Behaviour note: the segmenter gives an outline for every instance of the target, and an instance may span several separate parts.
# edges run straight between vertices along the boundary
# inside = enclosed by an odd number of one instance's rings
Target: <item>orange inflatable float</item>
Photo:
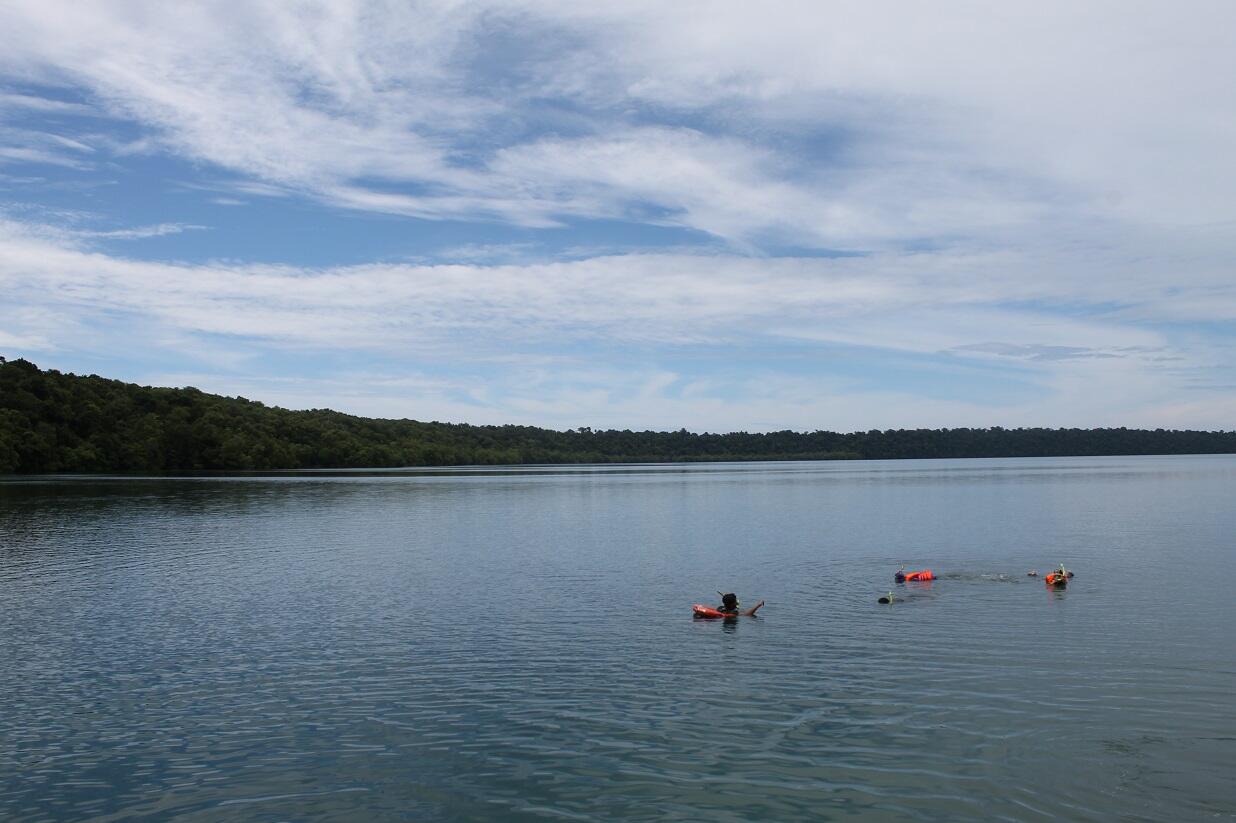
[[[935,579],[933,572],[929,570],[910,571],[898,570],[895,574],[895,582],[920,581],[930,581]]]
[[[1047,586],[1051,587],[1062,588],[1066,586],[1069,579],[1073,577],[1073,572],[1066,570],[1062,564],[1058,569],[1047,574],[1044,579]]]

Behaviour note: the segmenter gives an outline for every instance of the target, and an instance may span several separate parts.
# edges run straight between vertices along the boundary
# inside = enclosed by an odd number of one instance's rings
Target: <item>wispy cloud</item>
[[[1,346],[64,352],[154,350],[210,362],[237,381],[259,360],[367,357],[390,366],[367,373],[394,398],[417,399],[453,419],[631,423],[771,427],[871,417],[870,424],[983,422],[1142,423],[1171,420],[1222,426],[1228,399],[1219,388],[1188,404],[1172,400],[1181,386],[1230,384],[1236,248],[1236,96],[1236,9],[1207,0],[1189,6],[1012,2],[980,10],[964,2],[882,7],[846,2],[560,4],[531,0],[407,4],[345,0],[299,3],[75,3],[73,13],[31,0],[0,7],[0,74],[10,80],[0,95],[0,184],[15,197],[70,191],[121,178],[141,193],[175,191],[184,211],[127,210],[122,198],[49,196],[41,209],[6,208],[0,223]],[[333,374],[280,384],[289,398],[323,390],[356,410],[388,409],[381,397]],[[314,248],[348,237],[351,260],[404,260],[400,264],[314,265]],[[147,248],[196,250],[155,260],[135,242],[120,256],[112,242],[160,237]],[[270,250],[257,216],[307,248]],[[359,222],[399,227],[371,254]],[[217,253],[182,236],[211,222]],[[246,251],[263,260],[311,260],[300,266],[243,263]],[[659,231],[659,254],[642,244]]]
[[[255,325],[232,330],[242,334],[279,334],[270,317],[281,312],[304,313],[303,338],[320,340],[330,326],[372,332],[392,324],[402,327],[394,343],[440,330],[479,329],[494,337],[519,327],[530,337],[573,329],[581,337],[682,340],[746,333],[753,317],[765,333],[862,345],[892,345],[905,338],[918,351],[950,351],[1054,361],[1102,353],[1119,356],[1158,351],[1159,335],[1149,332],[1149,320],[1172,321],[1184,301],[1199,316],[1214,322],[1236,321],[1236,284],[1173,287],[1170,298],[1146,271],[1156,264],[1121,269],[1124,280],[1087,279],[1068,257],[1009,253],[891,253],[853,258],[757,258],[712,254],[651,254],[615,255],[560,262],[437,265],[377,264],[316,269],[238,264],[194,265],[152,262],[93,254],[78,248],[78,238],[133,238],[159,236],[202,227],[174,223],[108,232],[12,221],[0,221],[0,240],[6,252],[0,270],[9,286],[45,300],[54,299],[53,284],[98,292],[91,299],[137,310],[178,309],[202,314],[202,323],[229,325],[252,316]],[[1010,340],[998,330],[1011,317],[1035,318],[1023,340]],[[898,322],[917,317],[916,328],[937,329],[929,337],[896,332]],[[1074,309],[1092,303],[1089,319]],[[956,339],[972,327],[976,340]],[[1050,309],[1053,305],[1074,308],[1064,315]],[[1120,306],[1109,304],[1119,287]]]
[[[958,353],[968,353],[987,354],[1003,357],[1048,362],[1065,360],[1118,358],[1139,347],[1118,346],[1125,354],[1087,347],[1033,344],[1016,344],[1001,342],[988,342],[954,347],[951,351]]]
[[[7,110],[20,110],[44,113],[57,114],[89,115],[96,113],[91,107],[83,104],[53,99],[36,95],[7,92],[0,92],[0,112]]]
[[[75,232],[78,236],[92,238],[115,240],[125,240],[144,239],[179,234],[186,231],[206,230],[206,226],[176,223],[162,223],[154,225],[125,229],[103,230],[79,230]]]
[[[62,249],[79,248],[94,241],[122,240],[137,240],[176,235],[186,232],[207,230],[207,226],[182,223],[166,223],[110,229],[94,228],[97,224],[104,221],[104,214],[78,209],[58,209],[12,201],[0,203],[0,248],[4,248],[2,238],[11,237],[36,238]],[[37,218],[37,222],[29,218]]]
[[[122,334],[131,343],[135,328],[184,348],[187,358],[204,338],[255,352],[358,352],[381,361],[448,370],[455,375],[432,392],[457,414],[470,407],[473,420],[566,418],[548,407],[554,398],[617,424],[620,410],[646,406],[636,417],[669,421],[673,409],[694,408],[716,427],[722,421],[773,426],[775,402],[797,421],[828,406],[838,415],[843,402],[808,398],[815,391],[857,398],[899,394],[842,369],[830,377],[780,377],[759,366],[760,378],[690,376],[648,385],[642,377],[654,363],[720,357],[724,363],[751,349],[796,349],[842,363],[850,358],[918,358],[915,368],[946,371],[995,359],[1020,363],[1021,378],[1046,397],[1071,397],[1072,409],[1041,401],[1010,410],[1000,400],[902,405],[901,424],[925,423],[924,408],[952,409],[976,424],[983,412],[1032,424],[1034,412],[1065,423],[1069,414],[1089,413],[1091,420],[1150,419],[1140,408],[1166,402],[1179,382],[1158,359],[1166,355],[1187,358],[1176,364],[1218,377],[1223,348],[1194,341],[1179,347],[1171,327],[1128,321],[1098,307],[1088,316],[1025,307],[1028,301],[1077,306],[1090,299],[1093,286],[1068,270],[1035,282],[1029,273],[1062,265],[1062,261],[1022,257],[892,253],[859,258],[756,259],[731,255],[623,255],[553,263],[424,265],[392,264],[313,268],[235,264],[191,265],[132,260],[84,250],[71,239],[11,221],[0,225],[0,286],[12,307],[73,319],[78,329],[57,331],[59,346],[82,351]],[[13,315],[0,326],[12,340],[38,335],[42,326]],[[353,410],[392,410],[376,398],[351,392],[335,396]],[[1213,322],[1236,321],[1236,308],[1211,300]],[[492,395],[462,395],[461,384],[492,384]],[[1096,383],[1109,387],[1101,399],[1087,394]],[[758,386],[780,387],[770,398]],[[621,366],[633,358],[644,367]],[[565,363],[560,352],[576,351]]]
[[[10,146],[0,146],[0,163],[47,165],[78,169],[85,169],[90,168],[91,164],[50,149],[31,146]]]
[[[114,115],[146,126],[161,149],[349,208],[433,218],[481,217],[547,227],[566,216],[615,217],[676,223],[740,243],[774,239],[806,245],[874,245],[938,235],[970,235],[1038,223],[1109,217],[1171,223],[1236,216],[1227,192],[1236,181],[1233,105],[1223,79],[1236,72],[1235,50],[1214,32],[1230,30],[1234,14],[1226,3],[1196,3],[1188,15],[1150,6],[1133,16],[1110,4],[1058,5],[1049,15],[1037,4],[1013,4],[983,15],[963,5],[901,6],[896,21],[858,4],[775,4],[771,7],[629,4],[583,8],[507,1],[404,7],[355,2],[286,7],[275,4],[143,6],[80,4],[70,17],[35,2],[14,2],[0,18],[12,36],[0,63],[26,76],[71,77]],[[20,94],[18,103],[52,106]]]

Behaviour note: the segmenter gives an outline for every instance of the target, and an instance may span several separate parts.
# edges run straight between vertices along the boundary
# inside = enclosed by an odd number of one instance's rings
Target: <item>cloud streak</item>
[[[699,419],[745,429],[801,424],[823,410],[859,425],[863,412],[895,423],[874,398],[901,397],[899,425],[922,425],[950,409],[971,423],[1076,421],[1075,415],[1127,424],[1159,419],[1155,410],[1200,373],[1220,376],[1224,341],[1183,341],[1168,324],[1147,323],[1155,301],[1138,306],[1144,314],[1134,323],[1109,309],[1063,315],[1046,305],[1083,305],[1093,287],[1071,270],[1034,281],[1028,273],[1064,263],[1012,255],[893,254],[856,258],[759,259],[717,254],[616,255],[564,262],[497,265],[372,264],[321,269],[224,263],[193,265],[136,260],[92,252],[73,239],[10,221],[0,225],[0,285],[12,310],[0,324],[7,341],[28,341],[42,333],[50,316],[74,319],[56,332],[60,351],[121,348],[138,334],[165,352],[192,359],[203,347],[255,357],[352,353],[390,367],[372,385],[399,386],[397,374],[422,373],[417,404],[432,396],[437,417],[489,421],[587,423],[656,420],[675,427]],[[904,362],[904,368],[969,381],[996,361],[1041,398],[1013,411],[1000,396],[964,402],[922,397],[838,367],[796,377],[790,360]],[[333,399],[353,411],[394,414],[397,398],[384,402],[354,378],[342,392],[335,376],[303,384],[337,392]],[[780,353],[740,370],[735,364],[710,376],[685,364],[707,360],[736,364],[761,347]],[[1236,301],[1210,301],[1212,322],[1236,322]],[[1110,387],[1101,400],[1090,395],[1095,384]],[[1203,416],[1183,422],[1219,426]],[[779,401],[787,422],[775,423]],[[675,408],[689,416],[675,424]]]
[[[981,10],[968,3],[700,3],[396,2],[212,3],[82,2],[72,10],[19,0],[0,8],[7,49],[0,53],[0,184],[31,201],[0,220],[0,346],[73,358],[94,351],[166,353],[160,374],[188,375],[199,365],[223,387],[275,377],[256,363],[294,360],[299,376],[277,384],[286,397],[386,413],[418,397],[452,420],[633,424],[759,427],[934,423],[1179,423],[1222,428],[1232,404],[1221,388],[1182,404],[1181,388],[1231,385],[1236,260],[1236,92],[1236,11],[1227,3],[1007,3]],[[374,225],[397,225],[383,251],[350,266],[245,263],[245,250],[264,249],[266,224],[311,251],[249,258],[298,261],[359,225],[347,242],[362,250]],[[105,174],[131,196],[36,203],[46,191],[85,191]],[[366,379],[398,399],[389,403],[341,373],[369,360]],[[306,361],[339,363],[307,376]],[[169,214],[170,191],[189,207]]]
[[[758,258],[711,254],[649,254],[615,255],[560,262],[489,265],[370,264],[319,269],[239,264],[174,264],[107,256],[79,247],[80,238],[156,236],[193,227],[157,226],[122,232],[69,232],[12,222],[0,225],[0,239],[6,251],[0,277],[11,295],[25,294],[34,302],[64,302],[142,313],[197,331],[365,346],[393,346],[467,335],[479,341],[572,339],[679,344],[743,339],[752,334],[874,347],[1018,356],[1054,351],[1026,346],[1122,346],[1127,354],[1162,342],[1157,334],[1109,318],[1075,319],[1009,305],[1032,300],[1074,305],[1092,299],[1093,289],[1067,272],[1033,282],[1027,275],[1047,261],[1008,254],[890,254],[856,258]],[[1212,321],[1236,320],[1234,285],[1223,300],[1206,300]],[[1154,296],[1154,288],[1128,290],[1127,300]],[[912,317],[916,323],[899,333],[896,327]],[[1156,304],[1149,301],[1139,309],[1150,313]]]
[[[106,112],[146,127],[164,150],[348,208],[436,219],[469,217],[548,227],[566,217],[614,217],[679,224],[740,244],[776,241],[814,246],[875,247],[940,234],[968,236],[1036,224],[1104,218],[1165,223],[1236,217],[1230,198],[1236,165],[1227,149],[1236,137],[1236,110],[1225,78],[1236,75],[1236,49],[1215,31],[1231,30],[1236,13],[1222,3],[1194,3],[1187,17],[1164,5],[1147,4],[1133,15],[1121,4],[1006,4],[980,15],[963,3],[898,6],[896,23],[859,3],[782,3],[757,11],[741,4],[600,4],[583,10],[536,2],[394,4],[349,2],[220,6],[210,4],[82,3],[70,18],[41,3],[17,2],[0,19],[13,36],[0,63],[13,72],[85,88]],[[53,109],[62,104],[10,93],[9,105]]]

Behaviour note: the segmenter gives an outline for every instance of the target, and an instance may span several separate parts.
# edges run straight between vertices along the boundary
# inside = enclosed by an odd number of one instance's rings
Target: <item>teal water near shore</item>
[[[1236,816],[1236,597],[1236,456],[590,466],[162,478],[0,477],[0,819],[13,821],[216,820],[877,820],[1200,820]],[[692,621],[690,603],[714,601],[717,588],[768,601],[760,617],[730,622]],[[1064,563],[1078,576],[1057,593],[1024,573]],[[891,576],[898,565],[933,568],[941,580],[895,586]],[[898,595],[892,607],[875,603],[890,588]]]

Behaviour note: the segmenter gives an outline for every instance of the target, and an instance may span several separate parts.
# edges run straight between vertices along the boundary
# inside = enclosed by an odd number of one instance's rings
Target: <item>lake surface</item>
[[[8,821],[563,820],[1197,820],[1236,817],[1236,460],[1234,456],[563,467],[179,478],[0,478],[0,818]],[[715,603],[717,588],[768,603],[758,617],[723,623],[691,619],[691,602]],[[1059,593],[1024,574],[1064,562],[1077,576]],[[933,568],[939,581],[895,586],[891,576],[898,566]],[[891,588],[893,606],[875,603]]]

